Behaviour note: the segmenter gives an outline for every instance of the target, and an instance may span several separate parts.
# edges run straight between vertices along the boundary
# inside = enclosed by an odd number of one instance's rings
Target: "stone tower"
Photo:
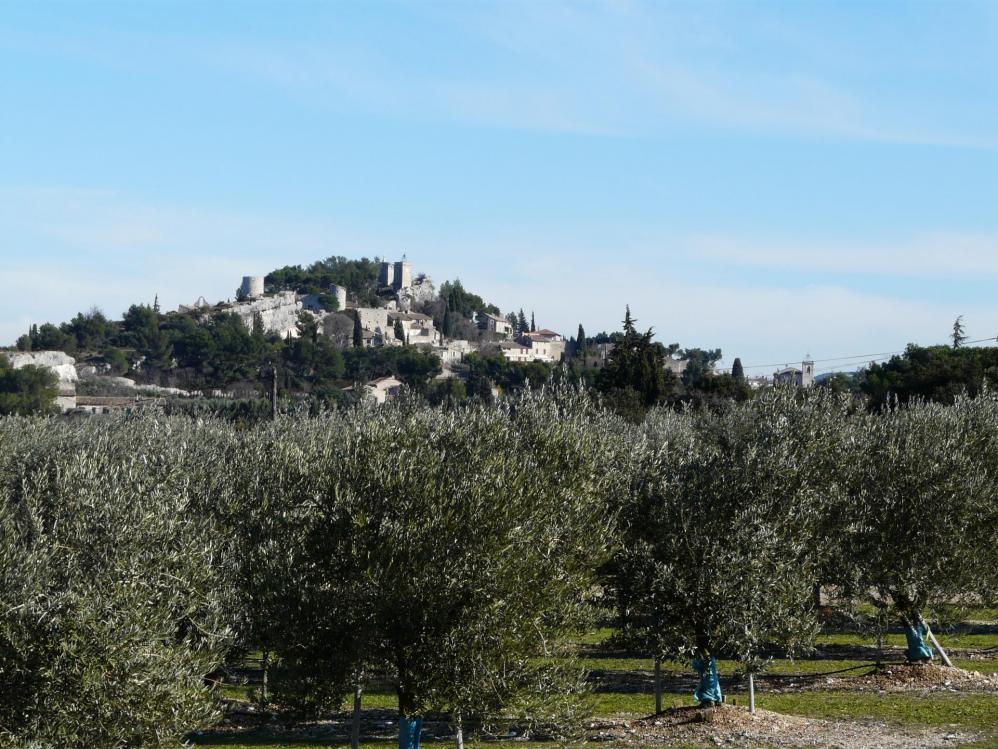
[[[245,298],[252,299],[261,298],[264,294],[264,277],[256,276],[243,276],[240,288],[240,292]]]
[[[813,386],[815,381],[814,362],[810,354],[807,354],[802,363],[801,372],[801,386],[806,388]]]
[[[379,285],[384,288],[393,286],[395,277],[395,264],[388,262],[382,262],[379,277]]]
[[[331,284],[329,288],[329,293],[336,298],[338,304],[337,309],[341,311],[345,310],[347,306],[347,291],[346,287],[335,284]]]
[[[397,291],[410,288],[413,280],[412,269],[412,263],[403,256],[403,260],[395,263],[394,270],[394,282],[393,287]]]
[[[386,262],[382,262],[379,277],[379,285],[383,288],[390,288],[397,292],[411,287],[413,283],[412,263],[404,257],[402,260],[394,263]]]

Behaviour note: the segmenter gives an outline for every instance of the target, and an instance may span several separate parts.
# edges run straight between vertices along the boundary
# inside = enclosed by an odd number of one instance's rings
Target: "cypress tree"
[[[736,357],[733,363],[732,368],[731,374],[734,379],[740,381],[744,381],[744,371],[742,363],[740,358]]]
[[[444,337],[449,338],[453,335],[453,324],[449,303],[445,310],[442,323],[442,333]]]
[[[576,355],[580,357],[585,355],[588,349],[588,346],[585,332],[582,324],[580,323],[578,327],[578,330],[576,342]]]
[[[535,320],[534,312],[532,311],[531,315],[530,328],[531,332],[535,332],[537,330]]]
[[[363,348],[363,334],[361,325],[359,315],[354,315],[353,342],[353,346],[356,348]]]

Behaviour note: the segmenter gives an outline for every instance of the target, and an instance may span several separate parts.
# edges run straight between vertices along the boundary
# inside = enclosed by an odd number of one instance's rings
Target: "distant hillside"
[[[281,292],[317,296],[320,307],[332,312],[338,305],[336,297],[328,292],[333,284],[347,289],[350,306],[383,307],[396,296],[391,289],[379,289],[380,257],[352,259],[334,255],[306,266],[284,266],[265,276],[266,298],[242,302],[185,306],[176,311],[161,310],[158,304],[132,304],[121,320],[108,319],[98,308],[79,313],[67,323],[34,325],[16,341],[20,351],[62,351],[75,357],[82,367],[103,375],[127,375],[139,382],[202,391],[233,387],[258,391],[275,366],[281,371],[280,391],[334,398],[342,388],[357,382],[393,374],[422,389],[441,368],[437,355],[413,349],[372,350],[352,348],[349,334],[345,343],[323,333],[322,314],[281,309],[282,316],[292,315],[290,322],[284,319],[277,332],[263,322],[268,312],[247,314],[247,308],[277,299]],[[413,310],[430,316],[446,337],[477,341],[481,335],[473,318],[479,311],[499,312],[498,308],[464,289],[459,280],[442,283],[438,292],[420,301]]]

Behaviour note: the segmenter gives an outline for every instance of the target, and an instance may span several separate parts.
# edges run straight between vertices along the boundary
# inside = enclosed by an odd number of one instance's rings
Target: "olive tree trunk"
[[[361,712],[363,687],[363,683],[359,678],[354,688],[351,734],[351,745],[352,749],[359,749],[360,744]]]

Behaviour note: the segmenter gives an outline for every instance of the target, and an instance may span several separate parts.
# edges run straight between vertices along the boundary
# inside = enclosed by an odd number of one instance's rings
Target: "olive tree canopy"
[[[210,724],[217,704],[205,677],[221,660],[228,634],[224,622],[227,588],[217,540],[200,509],[206,472],[213,470],[209,438],[190,421],[141,419],[85,422],[15,419],[0,420],[0,674],[0,737],[15,743],[65,747],[174,746],[187,732]]]
[[[816,627],[811,607],[817,540],[815,532],[835,482],[830,472],[842,443],[838,436],[847,403],[824,393],[777,389],[717,413],[660,411],[651,414],[645,430],[652,449],[626,514],[624,547],[618,558],[617,585],[628,634],[658,658],[670,656],[692,657],[704,664],[723,653],[756,668],[767,645],[777,644],[793,652],[810,643]]]

